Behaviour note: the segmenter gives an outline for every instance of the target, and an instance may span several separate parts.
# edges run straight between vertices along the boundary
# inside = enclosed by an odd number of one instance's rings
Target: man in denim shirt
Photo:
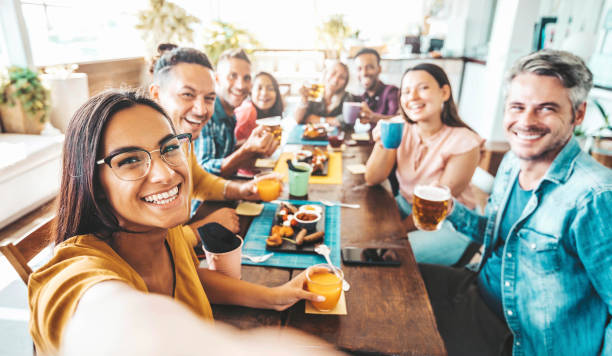
[[[582,60],[568,52],[543,50],[520,59],[510,71],[503,124],[511,149],[500,165],[484,216],[479,215],[456,202],[448,219],[457,230],[484,244],[485,249],[478,273],[430,265],[420,265],[440,331],[450,355],[490,355],[511,353],[515,355],[612,355],[612,328],[609,324],[612,305],[612,170],[602,166],[581,150],[572,135],[574,127],[583,121],[586,108],[586,99],[592,84],[592,76]]]

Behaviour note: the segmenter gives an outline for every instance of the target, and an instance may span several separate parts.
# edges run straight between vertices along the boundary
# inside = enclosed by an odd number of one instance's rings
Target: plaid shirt
[[[229,155],[235,150],[236,142],[234,132],[236,125],[236,119],[235,115],[229,116],[226,113],[218,96],[215,100],[214,113],[210,121],[203,126],[200,137],[194,141],[194,150],[199,163],[207,172],[219,175],[221,170],[223,159]]]

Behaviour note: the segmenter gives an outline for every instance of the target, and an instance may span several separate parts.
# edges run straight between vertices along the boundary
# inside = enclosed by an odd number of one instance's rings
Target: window
[[[4,36],[2,27],[0,27],[0,68],[5,66],[8,65],[8,56],[7,52],[4,47],[5,46],[4,41]]]
[[[23,0],[21,5],[30,40],[34,64],[38,66],[57,64],[143,56],[144,52],[144,45],[139,32],[134,27],[137,22],[137,11],[147,6],[147,0],[134,0],[130,1],[116,0],[97,1],[89,0],[65,0],[49,1]]]

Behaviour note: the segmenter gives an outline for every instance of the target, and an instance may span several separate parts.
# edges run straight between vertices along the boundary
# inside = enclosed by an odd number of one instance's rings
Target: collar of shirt
[[[212,121],[220,125],[223,121],[227,121],[235,125],[236,119],[235,113],[230,116],[228,116],[221,102],[221,100],[218,95],[215,100],[214,108],[214,112],[212,117],[211,120]]]
[[[362,100],[366,102],[370,108],[371,108],[376,105],[376,104],[380,99],[383,91],[385,87],[385,85],[382,81],[378,80],[375,88],[375,92],[373,96],[370,96],[366,90],[362,96]]]

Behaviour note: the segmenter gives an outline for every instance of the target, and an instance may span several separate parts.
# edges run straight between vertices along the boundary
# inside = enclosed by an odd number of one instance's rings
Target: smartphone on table
[[[341,253],[343,262],[348,265],[371,265],[394,266],[400,266],[400,261],[395,249],[389,248],[369,248],[349,247],[341,248]]]

